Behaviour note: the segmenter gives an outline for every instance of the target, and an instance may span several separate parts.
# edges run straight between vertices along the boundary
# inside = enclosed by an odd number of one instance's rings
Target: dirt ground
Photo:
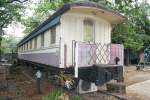
[[[8,81],[8,88],[4,91],[0,91],[0,97],[6,97],[15,98],[15,100],[42,100],[42,97],[48,95],[48,93],[52,92],[54,88],[49,84],[47,83],[49,82],[42,82],[41,87],[42,87],[41,89],[42,93],[40,94],[37,93],[36,82],[32,82],[34,81],[28,79],[27,77],[22,74],[18,75],[14,78],[16,79],[12,79]],[[0,100],[2,100],[1,98]]]
[[[21,74],[14,76],[8,80],[8,88],[3,90],[4,91],[0,90],[0,100],[7,100],[1,98],[11,97],[16,98],[13,100],[42,100],[43,96],[45,96],[57,89],[60,88],[56,86],[51,84],[50,82],[46,80],[42,81],[41,88],[42,93],[41,94],[37,94],[37,90],[36,85],[37,87],[36,81],[28,76],[27,76],[24,74]],[[150,98],[143,94],[143,91],[141,91],[141,93],[134,91],[133,91],[131,86],[135,86],[134,88],[138,88],[136,86],[140,86],[136,83],[144,82],[148,80],[150,80],[150,70],[148,69],[147,69],[144,71],[136,71],[134,66],[130,67],[125,67],[125,74],[124,72],[125,79],[125,83],[127,86],[127,94],[125,95],[116,94],[122,96],[128,99],[129,100],[150,100]],[[97,93],[92,93],[83,95],[79,95],[85,99],[83,100],[120,100],[108,95],[101,94],[103,93],[95,92]],[[66,91],[66,93],[70,95],[74,95],[74,92],[70,92]],[[148,83],[146,84],[149,84],[149,90],[150,88],[150,84]]]
[[[136,67],[135,66],[131,66],[129,67],[125,67],[125,82],[127,86],[127,89],[126,87],[127,94],[126,94],[128,98],[128,99],[133,100],[150,100],[150,95],[149,97],[150,93],[150,66],[147,66],[144,70],[140,71],[136,71]]]
[[[140,71],[136,71],[136,67],[134,66],[128,66],[130,67],[125,67],[125,71],[124,75],[125,79],[125,82],[127,86],[137,83],[145,81],[150,79],[150,65],[148,68],[148,65],[146,69],[145,67],[145,69]]]

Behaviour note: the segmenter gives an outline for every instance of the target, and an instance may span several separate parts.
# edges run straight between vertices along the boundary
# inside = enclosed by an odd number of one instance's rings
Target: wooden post
[[[37,78],[37,86],[38,94],[41,94],[40,83],[40,78]]]
[[[41,80],[40,82],[42,74],[40,70],[39,69],[36,73],[37,81],[37,91],[39,95],[41,92],[40,86]]]

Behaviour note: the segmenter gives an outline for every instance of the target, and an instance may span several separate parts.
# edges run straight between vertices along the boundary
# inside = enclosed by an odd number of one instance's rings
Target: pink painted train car
[[[100,4],[92,2],[88,2],[82,1],[84,2],[77,2],[65,4],[64,6],[59,9],[50,17],[35,29],[18,43],[18,59],[21,61],[31,62],[36,64],[41,64],[50,68],[62,69],[73,68],[74,70],[75,77],[80,77],[79,69],[89,68],[94,65],[116,65],[116,58],[118,59],[117,62],[118,65],[123,66],[123,45],[119,44],[111,44],[111,31],[117,24],[121,24],[126,18],[120,14],[111,10],[111,9],[107,8]]]

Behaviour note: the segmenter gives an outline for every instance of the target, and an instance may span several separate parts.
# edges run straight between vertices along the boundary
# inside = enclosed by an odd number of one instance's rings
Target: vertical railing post
[[[75,70],[74,75],[75,73],[75,78],[78,78],[78,44],[79,43],[75,42],[75,67],[74,72]]]
[[[73,40],[72,43],[72,66],[75,66],[75,40]]]

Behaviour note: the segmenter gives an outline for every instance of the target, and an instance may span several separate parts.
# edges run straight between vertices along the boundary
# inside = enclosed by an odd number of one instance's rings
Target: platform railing
[[[107,43],[109,44],[103,43],[99,43],[87,42],[73,41],[72,44],[72,49],[73,47],[72,52],[73,52],[72,55],[73,55],[72,58],[73,65],[75,66],[75,73],[79,73],[78,72],[78,67],[85,67],[92,66],[94,64],[116,64],[123,65],[124,61],[123,62],[124,58],[124,49],[123,45],[119,44],[115,44]],[[118,58],[118,63],[116,63],[116,61]],[[75,75],[77,78],[77,74]]]

